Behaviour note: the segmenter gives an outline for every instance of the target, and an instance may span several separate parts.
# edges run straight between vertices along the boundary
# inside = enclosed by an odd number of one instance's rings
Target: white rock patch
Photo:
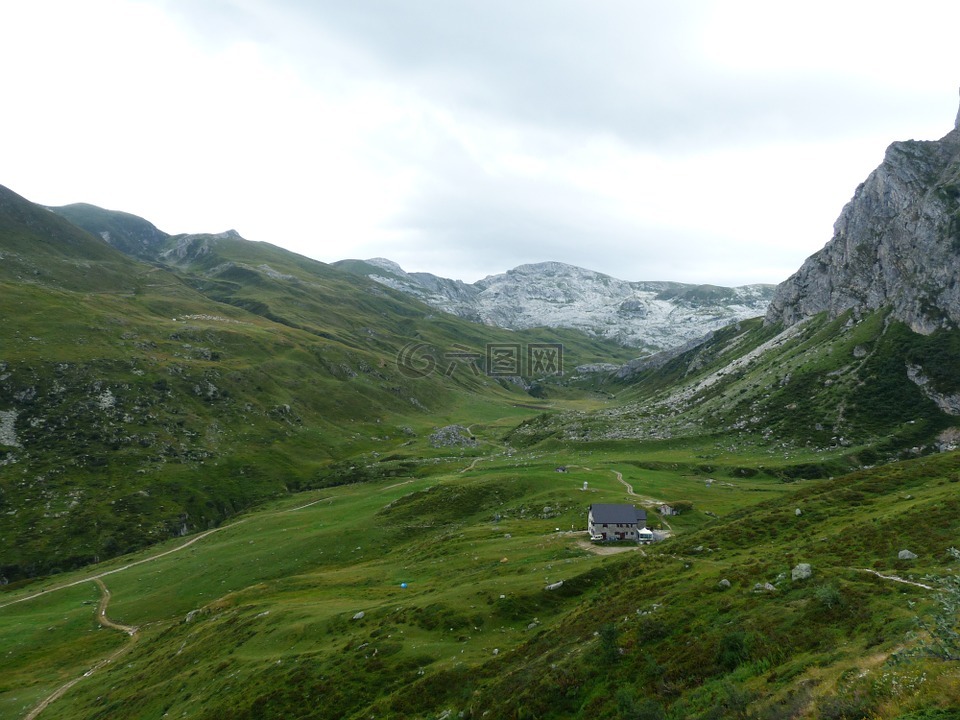
[[[109,389],[97,396],[97,400],[100,410],[106,410],[114,407],[116,400]]]
[[[21,447],[17,437],[15,429],[15,422],[19,413],[13,409],[9,411],[0,411],[0,445],[16,447]]]

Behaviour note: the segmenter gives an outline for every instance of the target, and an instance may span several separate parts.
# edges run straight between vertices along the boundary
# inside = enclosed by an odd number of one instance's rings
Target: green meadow
[[[773,710],[777,707],[839,707],[885,672],[926,678],[914,690],[868,696],[877,717],[891,717],[888,708],[940,702],[958,692],[946,665],[921,656],[887,667],[891,657],[918,641],[916,618],[937,610],[931,591],[865,572],[920,578],[954,570],[948,549],[957,529],[955,481],[960,462],[953,454],[828,480],[786,482],[759,471],[750,477],[718,456],[704,469],[699,447],[598,447],[577,452],[510,450],[440,460],[425,474],[306,491],[246,513],[202,536],[169,541],[142,552],[0,593],[0,641],[8,652],[0,660],[0,715],[19,718],[66,681],[82,678],[41,713],[44,718],[169,717],[437,717],[447,709],[475,717],[559,717],[646,707],[669,717],[697,717],[718,703]],[[633,502],[648,508],[651,524],[669,526],[673,536],[663,542],[601,555],[585,536],[586,510],[591,502]],[[136,637],[97,625],[98,575],[112,593],[107,615],[113,622],[139,627]],[[656,500],[687,501],[693,509],[662,520],[654,511]],[[811,581],[790,582],[791,567],[802,561],[814,565]],[[913,563],[896,560],[899,545],[909,545],[921,557]],[[81,678],[97,661],[127,647],[120,658]],[[770,583],[774,590],[754,591],[757,583]],[[936,528],[917,520],[936,516]]]
[[[394,718],[511,720],[598,717],[620,720],[813,720],[941,720],[960,708],[960,457],[951,406],[960,387],[956,364],[960,331],[945,328],[920,336],[884,312],[813,318],[786,329],[755,319],[733,324],[683,352],[637,361],[626,376],[574,374],[578,364],[634,361],[637,351],[568,330],[537,328],[514,332],[449,316],[366,278],[231,234],[143,237],[144,221],[83,206],[68,213],[78,222],[106,225],[143,263],[0,187],[0,443],[0,718],[23,720]],[[663,540],[647,546],[590,543],[586,530],[588,506],[597,502],[641,505]],[[542,377],[495,377],[482,369],[486,345],[562,344],[566,373]],[[661,517],[662,502],[682,511]]]

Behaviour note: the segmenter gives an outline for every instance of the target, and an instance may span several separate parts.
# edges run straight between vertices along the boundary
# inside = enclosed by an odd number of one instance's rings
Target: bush
[[[842,599],[838,588],[832,584],[825,584],[820,586],[815,590],[814,595],[818,603],[828,610],[831,610],[840,606]]]
[[[619,649],[617,644],[619,633],[616,627],[613,623],[607,623],[600,628],[599,632],[601,656],[605,662],[610,663],[615,662],[619,657]]]

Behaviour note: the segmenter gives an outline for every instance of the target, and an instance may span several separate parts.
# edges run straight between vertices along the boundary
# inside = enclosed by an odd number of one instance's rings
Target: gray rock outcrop
[[[960,128],[956,128],[939,140],[896,142],[890,145],[880,166],[859,187],[835,223],[833,237],[821,251],[808,258],[797,272],[777,288],[766,315],[766,322],[792,325],[809,316],[825,311],[833,318],[849,309],[862,313],[889,306],[893,315],[919,333],[929,334],[939,328],[960,325]]]
[[[907,549],[904,549],[898,552],[898,560],[914,560],[918,558],[916,554],[911,551]]]
[[[705,335],[736,321],[763,315],[774,292],[774,286],[758,284],[731,288],[658,281],[625,281],[594,271],[558,262],[547,262],[523,265],[469,284],[424,273],[407,273],[394,262],[381,257],[363,261],[342,261],[339,265],[354,272],[360,269],[373,280],[416,297],[431,306],[473,321],[514,329],[545,326],[571,328],[614,340],[626,346],[658,351],[698,341]]]
[[[794,581],[809,579],[812,575],[812,566],[808,563],[800,563],[791,570],[791,580]]]
[[[474,447],[478,445],[477,441],[472,435],[467,428],[460,425],[451,425],[436,429],[429,437],[430,445],[435,448],[452,447]]]

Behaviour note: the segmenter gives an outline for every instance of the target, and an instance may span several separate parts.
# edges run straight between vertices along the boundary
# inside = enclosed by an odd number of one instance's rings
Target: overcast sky
[[[782,281],[831,238],[833,221],[893,140],[939,138],[954,127],[960,81],[960,2],[843,2],[558,0],[0,0],[0,49],[4,100],[0,117],[0,183],[42,205],[86,202],[143,216],[169,233],[238,231],[247,239],[267,241],[323,261],[383,256],[415,270],[471,281],[525,263],[557,259],[630,280],[669,280],[727,285]]]

